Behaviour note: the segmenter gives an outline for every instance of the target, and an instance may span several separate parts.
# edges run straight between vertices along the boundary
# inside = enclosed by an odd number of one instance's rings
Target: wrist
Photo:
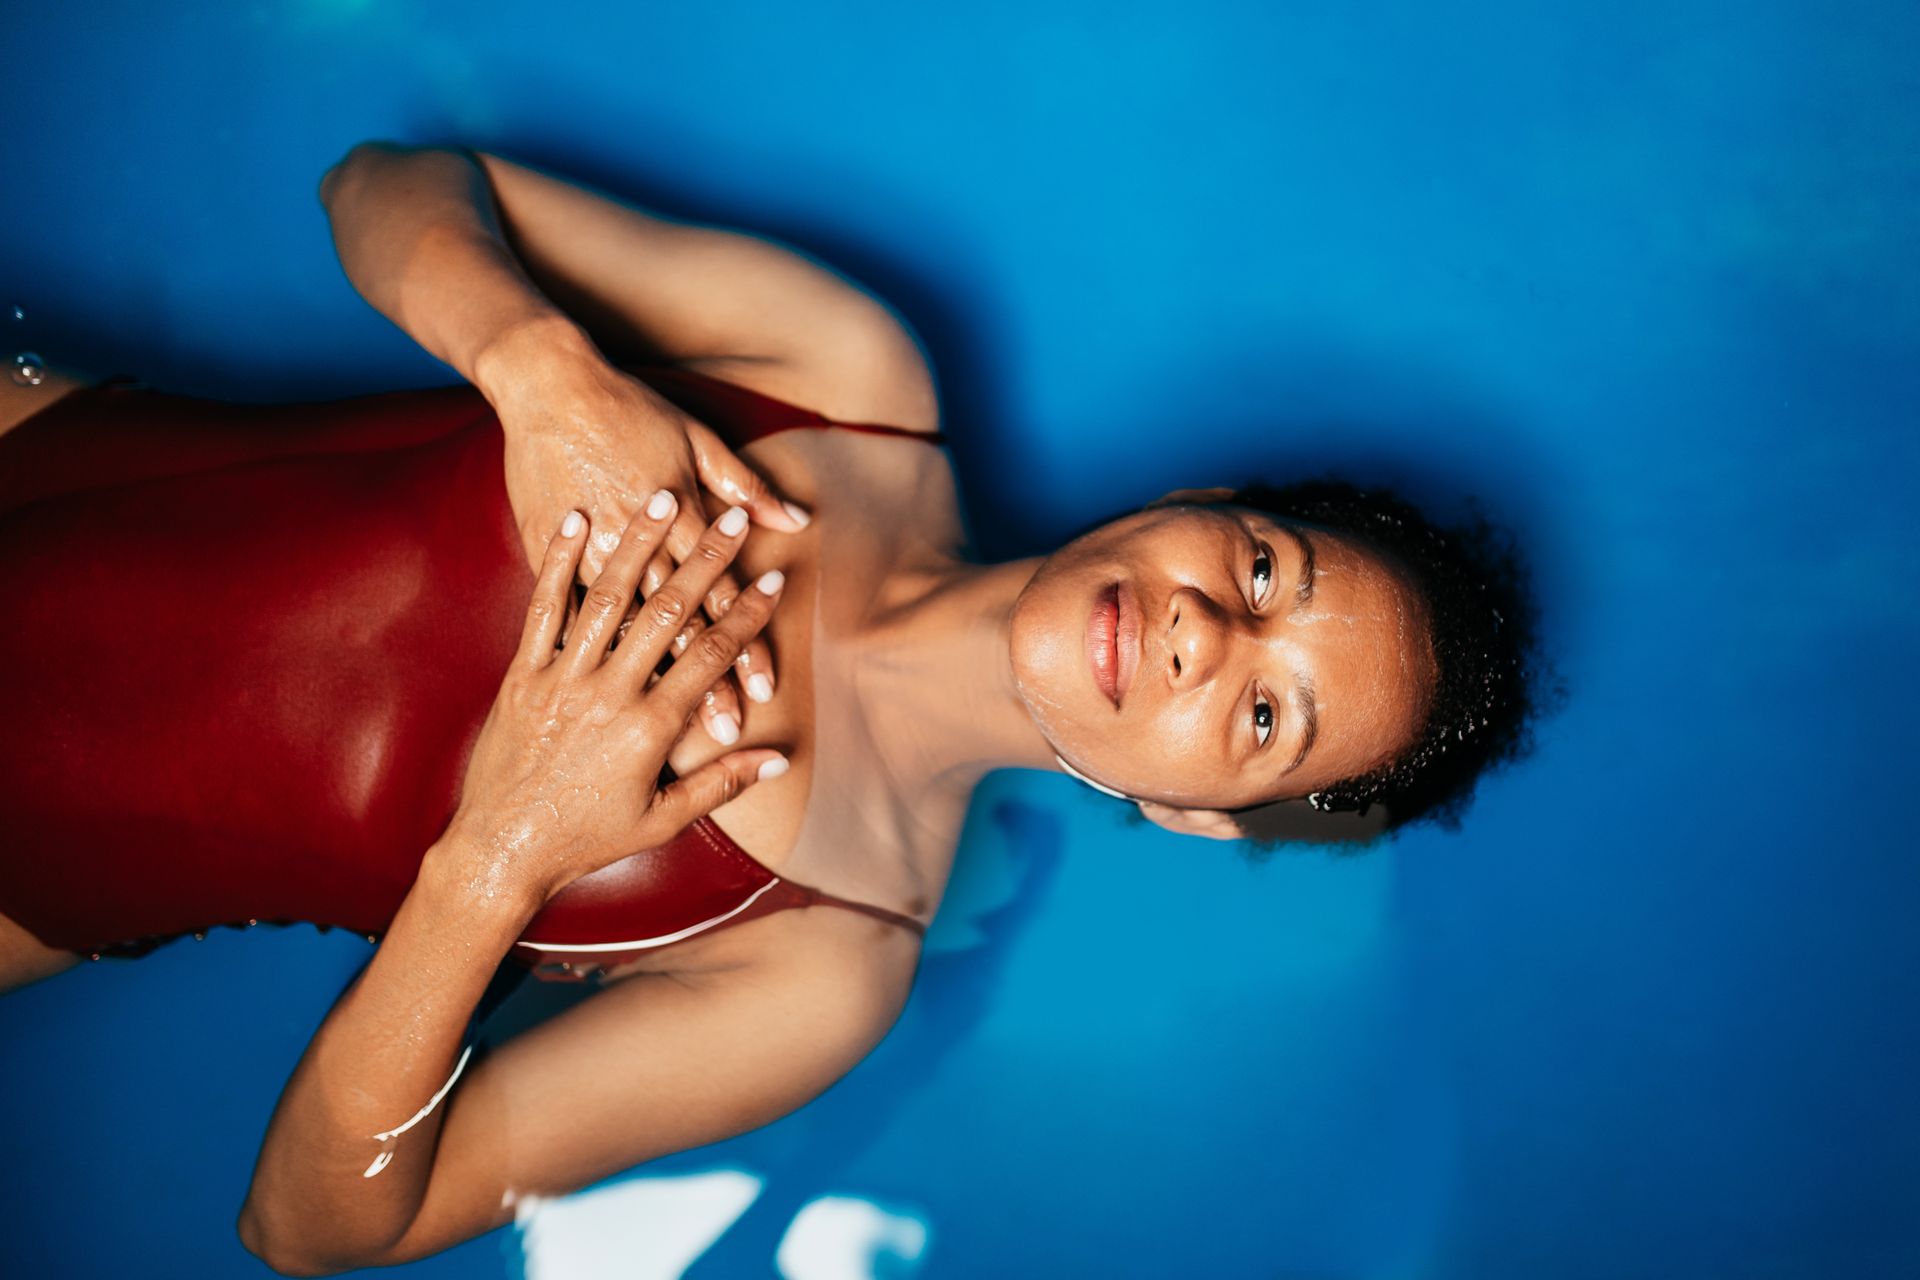
[[[548,893],[516,873],[512,851],[451,828],[425,853],[414,886],[442,904],[445,910],[482,928],[500,930],[509,946],[546,904]]]
[[[556,387],[605,360],[582,328],[562,312],[542,308],[505,324],[474,356],[471,380],[496,409],[522,395]]]

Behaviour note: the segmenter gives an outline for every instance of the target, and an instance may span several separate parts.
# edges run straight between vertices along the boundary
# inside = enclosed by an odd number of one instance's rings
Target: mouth
[[[1141,614],[1131,595],[1118,582],[1111,584],[1096,597],[1087,625],[1086,646],[1095,684],[1118,710],[1137,670],[1140,646]]]

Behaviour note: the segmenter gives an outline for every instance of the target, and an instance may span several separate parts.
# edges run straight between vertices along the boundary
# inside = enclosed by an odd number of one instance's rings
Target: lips
[[[1087,652],[1095,684],[1118,709],[1137,669],[1140,645],[1141,615],[1130,594],[1115,582],[1099,593],[1089,616],[1086,637]]]

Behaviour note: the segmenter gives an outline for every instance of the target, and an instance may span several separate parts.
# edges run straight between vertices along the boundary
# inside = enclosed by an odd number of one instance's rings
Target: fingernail
[[[782,506],[786,513],[799,525],[803,527],[810,523],[811,517],[805,510],[790,502],[783,502]]]
[[[571,538],[579,533],[583,525],[583,519],[578,511],[570,511],[564,519],[560,528],[560,535],[564,538]]]
[[[747,692],[754,701],[761,703],[766,703],[770,701],[773,693],[771,682],[764,673],[756,673],[749,677],[747,684]]]
[[[729,508],[720,519],[717,524],[719,532],[728,537],[737,536],[747,527],[749,520],[748,512],[743,507],[735,506]]]
[[[790,765],[789,761],[783,757],[775,757],[762,763],[757,770],[757,780],[764,781],[780,776],[788,772]]]
[[[763,594],[772,595],[778,592],[784,584],[784,574],[778,570],[770,570],[762,575],[757,581],[756,586]]]
[[[722,713],[712,720],[712,736],[723,745],[731,745],[739,740],[740,732],[739,725],[731,715]]]
[[[665,518],[673,509],[675,501],[670,491],[663,489],[653,494],[648,503],[645,510],[648,517],[656,520]]]

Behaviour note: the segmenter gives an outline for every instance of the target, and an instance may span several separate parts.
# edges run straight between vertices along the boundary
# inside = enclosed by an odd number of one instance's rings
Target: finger
[[[736,675],[740,688],[756,702],[770,702],[774,689],[774,666],[770,650],[764,642],[755,641],[742,656]],[[699,547],[704,528],[695,514],[698,508],[693,503],[683,503],[682,512],[668,536],[667,547],[674,560],[683,562]],[[728,570],[719,576],[700,602],[708,617],[717,622],[738,595],[740,588],[732,573]]]
[[[640,605],[640,600],[637,595],[629,604],[622,619],[616,628],[611,647],[617,647],[627,633],[631,623],[637,615]]]
[[[676,507],[671,494],[665,490],[657,491],[629,523],[619,545],[587,591],[567,647],[566,670],[572,676],[597,668],[604,658],[618,626],[634,598],[642,569],[657,551]]]
[[[771,700],[774,689],[774,675],[771,651],[764,640],[757,637],[749,642],[734,666],[733,675],[739,686],[754,702],[765,703]],[[704,602],[708,616],[717,621],[722,618],[738,597],[740,589],[734,573],[729,571],[720,576]]]
[[[619,667],[630,688],[638,689],[666,653],[674,637],[687,627],[718,577],[732,561],[743,542],[749,522],[744,508],[731,508],[704,531],[667,582],[647,600],[645,608],[609,665]],[[687,646],[689,655],[707,646],[711,629],[703,631]],[[718,672],[700,684],[701,692],[718,681]],[[689,701],[685,713],[690,715],[696,703]]]
[[[594,522],[589,532],[581,563],[580,577],[583,584],[590,586],[604,570],[607,562],[621,541],[623,526],[614,523],[611,517],[603,516]]]
[[[722,746],[731,746],[739,741],[743,720],[738,692],[730,681],[721,680],[708,689],[703,696],[697,715],[709,736]]]
[[[765,624],[773,610],[784,585],[784,575],[776,570],[763,574],[737,601],[721,621],[709,627],[673,664],[648,696],[660,698],[663,711],[686,718],[707,688],[728,670],[748,642]]]
[[[810,522],[810,514],[799,505],[782,500],[757,471],[742,461],[710,430],[699,423],[688,423],[687,436],[693,449],[697,471],[703,485],[726,501],[747,508],[754,523],[780,531],[797,532]]]
[[[646,818],[645,844],[661,844],[695,821],[722,806],[758,782],[778,777],[787,772],[790,764],[778,750],[758,749],[728,753],[659,789]]]
[[[649,562],[642,578],[640,593],[643,596],[651,596],[671,575],[674,567],[673,560],[663,551],[655,555]]]
[[[567,593],[567,608],[565,625],[560,635],[555,642],[556,648],[563,648],[573,633],[581,602],[586,588],[576,583],[571,585]]]
[[[548,544],[529,603],[520,646],[515,660],[518,664],[532,670],[544,669],[552,660],[556,643],[566,619],[573,577],[584,540],[581,536],[586,522],[578,511],[569,511]]]

